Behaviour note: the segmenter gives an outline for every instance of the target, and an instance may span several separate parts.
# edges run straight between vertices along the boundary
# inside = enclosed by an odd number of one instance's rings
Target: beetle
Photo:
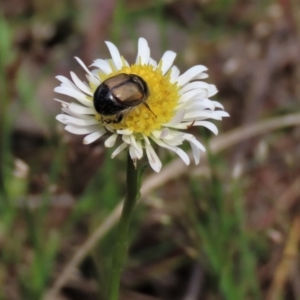
[[[95,91],[93,97],[93,102],[95,110],[101,115],[106,116],[116,116],[116,118],[109,120],[105,120],[106,123],[117,123],[121,122],[123,118],[125,113],[129,110],[143,103],[151,111],[146,101],[149,95],[149,90],[147,84],[140,76],[133,74],[128,74],[122,73],[107,79],[100,84]]]

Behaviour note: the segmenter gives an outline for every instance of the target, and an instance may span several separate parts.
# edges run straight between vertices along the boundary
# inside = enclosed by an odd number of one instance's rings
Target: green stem
[[[129,154],[128,153],[127,164],[127,176],[126,180],[127,184],[127,194],[123,204],[122,214],[119,222],[117,230],[116,243],[113,250],[112,265],[110,281],[108,293],[108,300],[118,300],[119,294],[120,279],[124,263],[127,253],[128,235],[129,227],[131,219],[133,209],[137,199],[138,179],[138,173]]]

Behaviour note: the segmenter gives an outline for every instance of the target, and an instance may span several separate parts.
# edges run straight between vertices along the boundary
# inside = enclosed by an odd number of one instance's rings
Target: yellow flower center
[[[115,71],[108,75],[101,72],[98,73],[102,81],[121,73],[132,74],[140,76],[147,84],[149,91],[149,95],[146,101],[147,105],[142,103],[125,112],[123,119],[120,123],[108,123],[114,130],[125,129],[129,129],[136,133],[142,133],[149,136],[153,130],[160,129],[162,124],[169,122],[175,114],[175,107],[177,106],[179,98],[179,89],[177,85],[170,82],[170,71],[165,75],[162,74],[160,64],[155,70],[152,66],[146,65],[134,64],[130,66],[123,66],[121,70]],[[105,123],[105,120],[110,120],[113,118],[99,115],[95,117]],[[98,87],[91,87],[94,90]]]

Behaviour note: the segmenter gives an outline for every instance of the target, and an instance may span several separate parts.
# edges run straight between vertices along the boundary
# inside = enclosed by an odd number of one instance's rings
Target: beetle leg
[[[145,102],[143,103],[152,114],[157,118],[156,114],[150,109],[149,105]]]
[[[117,114],[114,119],[109,119],[101,118],[102,123],[109,124],[115,124],[119,123],[123,120],[124,114],[125,113],[121,112]]]
[[[122,120],[124,116],[124,113],[122,112],[118,114],[116,119],[115,122],[116,123],[120,123]]]

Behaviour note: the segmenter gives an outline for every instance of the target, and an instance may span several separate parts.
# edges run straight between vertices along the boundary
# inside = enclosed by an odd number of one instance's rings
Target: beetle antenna
[[[156,114],[151,110],[148,104],[144,102],[145,103],[143,103],[152,114],[157,118]]]

